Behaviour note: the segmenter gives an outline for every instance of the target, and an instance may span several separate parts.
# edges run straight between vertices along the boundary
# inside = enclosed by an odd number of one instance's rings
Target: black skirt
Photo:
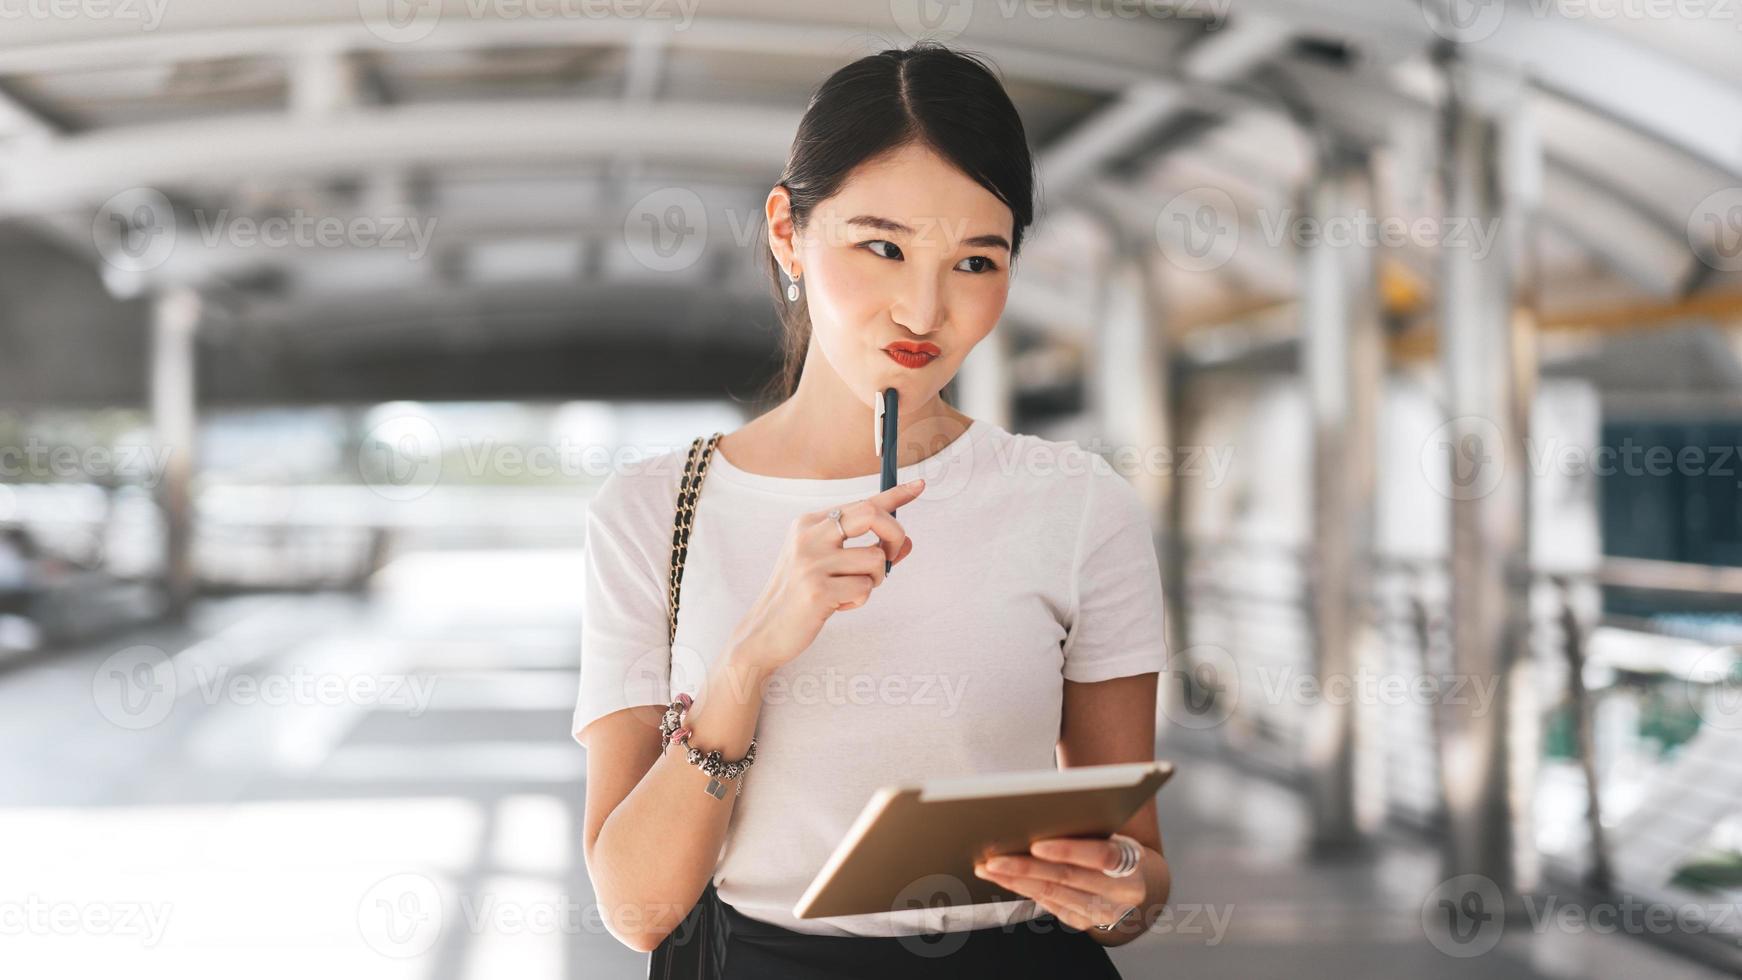
[[[1122,980],[1105,949],[1085,932],[1067,926],[1048,912],[1028,922],[952,932],[898,937],[846,937],[805,934],[751,918],[721,900],[710,882],[701,898],[710,926],[706,931],[714,976],[724,980],[839,980],[845,978],[928,980],[935,978],[1068,978],[1072,980]]]

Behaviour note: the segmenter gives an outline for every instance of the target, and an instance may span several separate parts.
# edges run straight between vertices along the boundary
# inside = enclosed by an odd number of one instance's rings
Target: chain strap
[[[702,482],[706,475],[716,444],[724,433],[716,432],[710,437],[698,437],[691,443],[679,489],[674,518],[668,594],[668,646],[675,643],[681,585],[690,534]]]

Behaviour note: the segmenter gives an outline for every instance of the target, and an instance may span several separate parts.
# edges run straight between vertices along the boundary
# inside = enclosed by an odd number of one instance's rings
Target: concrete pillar
[[[1371,781],[1361,773],[1363,722],[1376,708],[1346,694],[1360,689],[1359,678],[1377,669],[1377,636],[1371,604],[1376,492],[1377,414],[1384,378],[1374,247],[1353,234],[1358,218],[1375,213],[1370,174],[1364,154],[1330,144],[1320,150],[1319,169],[1305,193],[1303,233],[1300,263],[1301,363],[1311,418],[1313,532],[1309,586],[1315,671],[1322,691],[1346,695],[1321,697],[1308,708],[1303,749],[1316,846],[1327,849],[1358,844],[1379,815]]]
[[[1169,365],[1165,331],[1147,265],[1152,252],[1118,238],[1103,285],[1104,297],[1098,322],[1100,333],[1094,340],[1091,403],[1096,420],[1095,430],[1107,442],[1095,448],[1107,450],[1111,462],[1132,481],[1148,506],[1156,527],[1161,525],[1172,489],[1173,465],[1168,418]]]
[[[1497,691],[1491,705],[1472,698],[1446,699],[1438,706],[1442,737],[1442,769],[1448,824],[1447,875],[1481,874],[1510,898],[1534,884],[1535,864],[1527,820],[1537,746],[1529,679],[1529,476],[1526,444],[1536,373],[1532,323],[1534,274],[1528,236],[1539,156],[1531,130],[1519,114],[1521,82],[1451,57],[1443,64],[1449,91],[1442,117],[1442,182],[1447,236],[1441,246],[1439,297],[1440,348],[1449,420],[1434,438],[1447,466],[1441,486],[1451,507],[1451,580],[1450,621],[1454,674]],[[1487,251],[1475,245],[1474,229],[1498,231]]]
[[[201,311],[200,297],[192,288],[177,286],[160,291],[153,300],[151,357],[149,387],[154,438],[161,450],[168,450],[167,463],[156,495],[164,523],[164,588],[170,616],[183,617],[195,592],[196,582],[192,558],[193,516],[192,485],[197,424],[197,398],[195,372],[195,342]]]

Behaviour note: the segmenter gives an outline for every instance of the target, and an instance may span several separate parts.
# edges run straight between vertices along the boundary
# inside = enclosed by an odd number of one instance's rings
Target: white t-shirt
[[[755,764],[746,772],[713,880],[722,899],[751,917],[805,933],[885,936],[968,929],[1025,921],[1041,912],[1032,900],[801,920],[790,911],[874,791],[888,784],[959,775],[1056,767],[1064,680],[1091,682],[1164,669],[1166,656],[1159,566],[1150,523],[1136,489],[1102,458],[1071,443],[1045,440],[977,420],[940,452],[898,471],[898,483],[924,475],[928,489],[895,515],[915,544],[863,607],[833,614],[809,649],[775,673],[764,691]],[[716,450],[699,497],[681,589],[678,634],[668,655],[666,601],[673,516],[686,447],[614,472],[599,489],[587,516],[580,687],[572,731],[625,706],[670,703],[674,689],[698,694],[710,665],[767,582],[792,520],[800,514],[862,499],[879,491],[878,474],[840,479],[781,478],[741,471]],[[870,532],[847,541],[850,546],[875,542]]]

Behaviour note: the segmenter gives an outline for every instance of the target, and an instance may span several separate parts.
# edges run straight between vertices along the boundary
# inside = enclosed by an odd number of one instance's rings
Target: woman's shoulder
[[[1014,433],[993,425],[990,431],[989,448],[999,469],[1019,482],[1079,500],[1089,493],[1118,493],[1121,486],[1130,489],[1130,482],[1101,454],[1083,446],[1074,438],[1050,438],[1030,433]]]
[[[588,508],[591,519],[605,523],[615,528],[633,531],[650,527],[669,528],[689,447],[685,446],[621,456],[613,459],[609,472],[589,499]]]
[[[1142,495],[1130,478],[1101,453],[1081,444],[1076,438],[1051,438],[1029,433],[1011,433],[994,428],[990,445],[998,468],[1033,509],[1055,515],[1055,519],[1086,530],[1092,527],[1119,526],[1147,519]]]

